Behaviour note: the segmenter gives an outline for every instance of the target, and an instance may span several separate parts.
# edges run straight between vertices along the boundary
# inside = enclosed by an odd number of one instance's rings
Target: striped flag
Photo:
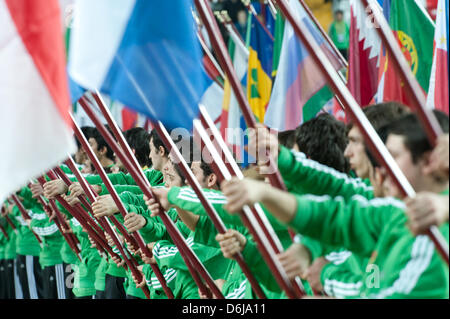
[[[238,133],[246,129],[245,121],[234,93],[232,92],[231,85],[227,78],[224,85],[224,94],[222,106],[221,122],[220,127],[221,134],[227,144],[232,148],[238,159],[242,159],[243,155],[243,149],[244,144],[243,137]],[[230,54],[237,77],[241,82],[243,88],[245,89],[246,85],[247,68],[248,62],[249,52],[240,39],[230,37],[229,48]]]
[[[275,130],[282,131],[294,129],[303,122],[304,118],[303,109],[305,105],[314,95],[320,91],[320,94],[309,104],[308,117],[310,117],[318,111],[315,107],[314,101],[330,100],[332,96],[330,91],[326,88],[321,91],[327,81],[315,64],[311,55],[295,34],[291,25],[287,21],[284,30],[283,41],[277,73],[270,102],[265,115],[264,123]],[[291,11],[296,19],[303,22],[309,30],[316,41],[322,48],[324,52],[330,59],[336,69],[339,70],[342,66],[336,56],[333,52],[298,1],[289,1]]]
[[[439,0],[438,6],[436,12],[436,24],[434,40],[434,57],[430,80],[430,84],[427,99],[427,106],[443,111],[448,115],[449,113],[449,68],[448,59],[449,41],[448,37],[449,19],[449,0]]]
[[[68,153],[74,152],[76,148],[72,134],[69,117],[70,103],[64,47],[64,38],[59,5],[57,0],[0,0],[0,99],[2,103],[0,110],[0,146],[3,155],[0,161],[0,202],[13,191],[28,183],[30,178],[34,178],[66,158]]]

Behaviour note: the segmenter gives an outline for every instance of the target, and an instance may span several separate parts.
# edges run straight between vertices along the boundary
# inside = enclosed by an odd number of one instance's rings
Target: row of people
[[[249,152],[256,155],[256,150],[267,150],[276,161],[288,192],[277,189],[268,184],[269,167],[263,159],[242,171],[247,178],[221,181],[204,158],[195,158],[199,151],[191,146],[188,163],[204,194],[226,227],[226,233],[218,232],[196,193],[155,131],[149,134],[142,129],[123,132],[158,200],[147,198],[119,162],[113,165],[113,153],[95,128],[83,130],[101,163],[110,172],[108,176],[128,213],[123,218],[116,203],[101,179],[95,172],[82,149],[74,155],[87,181],[99,197],[91,204],[92,216],[99,220],[114,217],[124,226],[129,234],[139,233],[152,254],[151,258],[131,242],[115,227],[115,232],[123,246],[118,247],[109,233],[102,234],[114,253],[105,254],[98,242],[77,219],[58,202],[59,195],[72,206],[80,204],[80,197],[87,196],[71,170],[63,168],[73,183],[69,187],[61,180],[48,181],[44,186],[33,184],[17,192],[32,219],[25,221],[18,207],[5,201],[2,223],[5,232],[2,236],[3,266],[17,270],[18,280],[11,280],[15,272],[4,273],[1,280],[8,283],[8,297],[19,282],[24,297],[59,298],[63,291],[78,298],[145,298],[143,287],[149,290],[151,299],[167,298],[164,285],[170,288],[175,298],[190,299],[215,297],[214,288],[200,289],[184,258],[184,254],[175,243],[160,214],[165,211],[225,298],[258,298],[255,289],[235,258],[237,254],[241,254],[266,297],[272,299],[287,298],[265,261],[257,242],[238,214],[247,205],[260,204],[265,218],[284,251],[276,256],[289,279],[299,278],[307,295],[341,298],[448,298],[448,267],[424,232],[432,225],[438,226],[448,244],[448,117],[440,112],[434,112],[444,132],[435,148],[431,146],[419,121],[405,106],[395,103],[385,103],[365,107],[364,112],[414,189],[418,192],[416,197],[403,200],[400,190],[365,144],[359,128],[351,123],[345,125],[328,114],[321,114],[292,131],[282,133],[277,137],[262,125],[249,136]],[[77,257],[55,226],[51,212],[47,216],[41,204],[35,199],[42,195],[46,201],[54,199],[79,243],[80,253]],[[143,279],[136,277],[123,260],[133,259]],[[52,282],[55,277],[65,280],[64,287],[57,283],[39,293],[39,288]],[[4,220],[8,215],[16,223],[17,233]],[[73,268],[73,274],[65,276],[59,266]],[[162,284],[154,270],[159,269],[166,280]],[[32,230],[44,240],[41,248]],[[31,284],[33,280],[38,294],[31,295]],[[23,267],[27,275],[19,275]],[[290,230],[294,230],[296,236],[292,238]]]

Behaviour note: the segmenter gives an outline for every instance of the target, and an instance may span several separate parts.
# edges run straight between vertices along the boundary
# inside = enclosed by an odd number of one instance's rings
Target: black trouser
[[[15,299],[15,287],[14,264],[14,259],[5,259],[0,261],[0,288],[0,299]]]
[[[117,277],[106,274],[105,277],[105,299],[126,299],[126,295],[125,290],[123,285],[126,278],[122,277]]]
[[[63,263],[64,275],[64,283],[66,299],[74,299],[75,297],[73,293],[74,270],[73,269],[71,264],[69,264]]]
[[[41,267],[39,263],[39,257],[35,256],[26,256],[17,254],[17,272],[22,289],[24,299],[41,299],[44,295],[43,291],[42,276],[42,271]]]
[[[95,299],[106,299],[105,296],[105,291],[96,290]]]
[[[0,262],[0,299],[8,299],[6,298],[7,294],[7,283],[6,274],[5,261],[7,260],[1,259]]]
[[[42,269],[43,286],[44,290],[44,294],[43,299],[66,299],[65,290],[65,282],[63,264],[58,264],[51,266],[47,266]]]

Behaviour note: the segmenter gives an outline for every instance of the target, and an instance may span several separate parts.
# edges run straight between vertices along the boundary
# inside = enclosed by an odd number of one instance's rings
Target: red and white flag
[[[443,111],[448,115],[449,113],[449,80],[448,47],[448,36],[449,20],[448,15],[449,9],[448,4],[448,0],[440,0],[436,12],[436,24],[434,40],[434,55],[429,88],[427,99],[427,106]]]
[[[369,105],[377,91],[378,71],[380,59],[379,55],[381,42],[376,30],[373,25],[370,17],[367,16],[367,13],[360,0],[350,0],[351,16],[350,30],[349,51],[348,64],[349,64],[347,85],[350,91],[358,103],[363,107]]]
[[[0,201],[35,177],[67,158],[68,153],[73,153],[76,149],[69,118],[70,103],[67,79],[65,55],[59,5],[57,0],[0,0],[0,147],[2,156],[0,158]]]

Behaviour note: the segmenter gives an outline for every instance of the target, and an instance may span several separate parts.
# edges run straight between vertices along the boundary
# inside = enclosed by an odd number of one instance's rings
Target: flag
[[[436,24],[434,40],[434,57],[431,74],[427,99],[427,106],[443,111],[448,115],[449,113],[449,97],[448,90],[449,80],[448,47],[449,41],[448,36],[449,20],[448,16],[449,8],[449,0],[439,0],[436,12]]]
[[[5,0],[0,2],[0,97],[2,104],[0,111],[0,145],[3,155],[0,161],[0,201],[10,194],[29,182],[30,178],[36,177],[66,158],[68,154],[76,150],[69,118],[70,101],[65,64],[64,39],[58,0]]]
[[[244,138],[242,134],[245,131],[246,127],[245,121],[234,93],[233,92],[229,80],[225,78],[224,90],[224,94],[222,106],[221,122],[220,127],[221,134],[227,144],[233,151],[236,155],[238,160],[242,160],[244,153],[243,149],[245,142]],[[248,63],[249,51],[239,39],[234,37],[230,37],[228,46],[237,78],[239,79],[243,89],[245,90],[246,85],[247,67]]]
[[[192,129],[192,120],[197,117],[199,112],[198,105],[204,93],[211,83],[202,64],[202,52],[196,36],[195,25],[191,11],[192,1],[176,0],[169,1],[147,0],[121,1],[99,0],[94,1],[80,0],[75,3],[74,23],[71,39],[69,69],[70,74],[75,81],[87,89],[96,89],[109,95],[113,100],[117,100],[132,109],[147,116],[154,121],[160,120],[168,129],[180,127]]]
[[[362,106],[368,106],[377,92],[378,74],[378,69],[380,61],[380,50],[381,42],[380,38],[360,0],[350,0],[351,19],[350,24],[348,70],[348,77],[347,86],[357,102]]]
[[[278,9],[275,22],[274,33],[274,45],[273,54],[272,73],[272,77],[275,78],[277,71],[280,57],[283,39],[285,20],[283,16],[279,10]]]
[[[287,21],[284,30],[283,41],[277,73],[270,102],[265,115],[264,123],[275,130],[282,131],[294,129],[304,120],[303,113],[303,107],[311,97],[322,89],[327,82],[325,77],[315,63],[308,51],[295,34],[291,25]],[[290,1],[289,4],[291,12],[297,20],[302,21],[318,44],[333,64],[336,70],[340,69],[342,66],[334,53],[298,1]],[[324,90],[321,94],[329,95],[327,100],[331,99],[330,91]],[[308,110],[309,115],[317,113],[318,110]],[[309,106],[315,109],[316,104],[310,102]],[[323,98],[317,96],[319,100]]]
[[[410,64],[412,72],[416,78],[424,93],[428,92],[433,56],[433,39],[430,34],[434,34],[434,24],[423,6],[416,1],[408,0],[385,0],[383,4],[383,12],[391,28],[406,59]],[[397,101],[409,106],[408,98],[406,92],[403,88],[404,84],[399,78],[397,69],[389,58],[387,51],[382,47],[380,51],[380,65],[378,79],[378,88],[375,100],[377,103],[385,101]]]
[[[273,47],[273,41],[256,19],[251,20],[250,36],[248,65],[247,86],[247,96],[251,110],[259,122],[263,122],[265,114],[269,101],[272,88],[272,79]]]

